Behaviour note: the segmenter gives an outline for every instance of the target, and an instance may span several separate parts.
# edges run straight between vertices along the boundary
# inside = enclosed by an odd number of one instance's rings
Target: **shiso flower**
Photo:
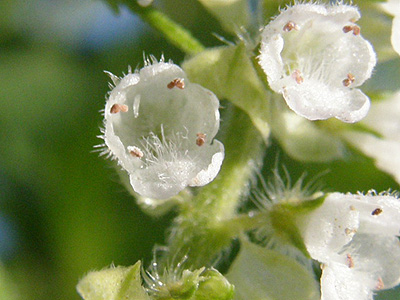
[[[197,84],[190,82],[181,68],[170,62],[158,61],[152,56],[150,60],[146,60],[144,68],[132,73],[131,70],[122,78],[109,74],[115,86],[109,93],[105,108],[103,137],[108,154],[118,160],[118,164],[128,173],[133,190],[142,196],[157,199],[166,199],[174,196],[188,186],[202,186],[213,180],[218,173],[224,157],[224,148],[222,143],[213,139],[219,128],[219,102],[216,96],[210,91]]]
[[[322,263],[321,290],[322,300],[372,300],[374,291],[396,287],[400,282],[400,243],[399,239],[400,233],[400,201],[396,195],[388,193],[377,194],[372,190],[365,195],[361,194],[349,194],[333,193],[328,195],[322,205],[312,212],[299,219],[299,227],[308,251],[312,257]]]
[[[368,112],[370,105],[369,98],[360,90],[356,88],[369,78],[376,63],[376,56],[371,44],[360,35],[360,28],[355,22],[361,17],[356,7],[342,4],[326,5],[307,3],[302,3],[287,8],[263,29],[261,35],[261,48],[259,58],[259,63],[266,74],[271,89],[278,93],[282,94],[288,106],[299,115],[311,120],[320,120],[334,117],[342,121],[352,123],[361,120]]]

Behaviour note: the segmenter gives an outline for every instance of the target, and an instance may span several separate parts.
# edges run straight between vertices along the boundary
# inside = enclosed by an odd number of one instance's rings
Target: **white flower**
[[[152,4],[153,0],[137,0],[138,4],[141,6],[146,7]]]
[[[392,288],[400,283],[400,243],[398,237],[400,233],[400,200],[391,194],[377,194],[372,191],[365,195],[333,193],[327,196],[323,205],[301,219],[299,225],[307,249],[312,257],[322,263],[321,290],[322,300],[362,300],[373,299],[373,291]]]
[[[297,4],[286,9],[263,29],[259,62],[266,74],[271,89],[283,95],[288,106],[299,115],[311,120],[327,119],[333,117],[349,123],[360,121],[367,114],[370,104],[368,97],[356,88],[369,78],[376,63],[375,53],[371,45],[360,34],[360,28],[354,23],[359,19],[360,15],[356,7],[342,4],[326,6],[314,4]]]
[[[382,3],[382,6],[386,12],[394,17],[392,25],[392,27],[391,42],[394,50],[400,55],[400,0],[389,0],[385,3]]]
[[[190,83],[182,69],[172,63],[163,61],[158,62],[153,58],[153,65],[148,60],[145,67],[134,73],[130,72],[122,79],[110,74],[115,86],[109,94],[105,109],[105,118],[104,141],[112,156],[117,159],[119,164],[128,172],[132,188],[142,196],[157,199],[167,199],[177,194],[187,186],[202,186],[213,180],[219,171],[224,155],[224,146],[218,141],[213,139],[219,128],[219,101],[212,92],[194,83]]]
[[[378,168],[392,175],[399,184],[400,182],[400,91],[394,94],[394,95],[372,105],[370,112],[363,122],[365,125],[381,136],[378,136],[368,133],[353,132],[351,131],[343,133],[344,138],[351,144],[359,149],[368,156],[373,158]]]

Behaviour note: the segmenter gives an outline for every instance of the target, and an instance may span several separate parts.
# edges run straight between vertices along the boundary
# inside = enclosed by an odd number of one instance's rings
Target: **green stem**
[[[264,147],[263,139],[248,116],[240,109],[227,104],[230,115],[224,115],[224,135],[223,140],[226,151],[226,156],[220,172],[214,181],[200,190],[199,194],[181,208],[180,214],[176,219],[169,242],[170,255],[177,261],[188,254],[188,264],[193,268],[197,268],[211,264],[216,255],[223,249],[230,245],[231,239],[238,234],[223,222],[234,218],[242,196],[248,191],[249,181],[253,174],[253,170],[258,166],[262,159]]]
[[[130,0],[122,0],[130,9],[138,15],[146,22],[155,29],[163,34],[164,36],[170,43],[178,48],[182,51],[187,54],[192,55],[196,54],[204,50],[205,48],[190,32],[179,24],[175,22],[163,13],[152,7],[142,7],[137,4],[136,1]]]

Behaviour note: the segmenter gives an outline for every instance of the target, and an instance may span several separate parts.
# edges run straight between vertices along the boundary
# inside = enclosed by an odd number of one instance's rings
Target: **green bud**
[[[206,270],[202,275],[203,279],[200,283],[198,289],[195,294],[193,300],[228,300],[233,299],[234,293],[234,286],[220,273],[216,270],[212,268],[213,269]]]
[[[128,267],[120,267],[122,266],[113,267],[99,271],[94,271],[89,273],[78,283],[77,288],[78,292],[84,300],[124,300],[128,299],[133,300],[149,300],[149,298],[141,284],[140,270],[141,268],[141,263],[139,260],[135,265]]]
[[[183,271],[181,280],[174,282],[169,283],[167,287],[170,295],[171,295],[172,299],[191,299],[197,288],[200,280],[200,274],[205,269],[200,269],[193,271],[185,270]]]

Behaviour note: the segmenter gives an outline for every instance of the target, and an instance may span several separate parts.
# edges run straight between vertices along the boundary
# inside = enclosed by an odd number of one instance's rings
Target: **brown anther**
[[[171,89],[175,87],[179,88],[180,89],[184,89],[185,87],[184,79],[182,78],[176,78],[167,85],[168,88]]]
[[[206,134],[202,133],[197,133],[196,144],[196,145],[200,146],[204,145],[206,137]]]
[[[359,35],[361,30],[359,26],[354,25],[353,28],[353,35],[357,35],[355,36]]]
[[[301,73],[299,69],[298,71],[297,68],[292,74],[292,78],[295,79],[296,83],[299,84],[303,83],[304,82],[304,78],[303,78]]]
[[[299,29],[299,26],[294,23],[293,21],[289,21],[283,28],[283,31],[288,32],[289,32],[294,29],[297,30]]]
[[[128,106],[123,104],[119,104],[115,103],[117,104],[113,104],[110,110],[110,113],[115,114],[121,112],[127,112],[128,110]]]
[[[349,206],[350,210],[355,211],[356,210],[355,206],[351,205],[350,204],[350,208]]]
[[[355,229],[345,228],[345,234],[348,235],[355,234],[356,232],[356,230]]]
[[[384,211],[380,208],[377,208],[373,210],[371,214],[371,215],[375,216],[379,215]]]
[[[133,157],[142,158],[144,155],[140,148],[139,148],[135,146],[128,146],[128,150],[129,152]]]
[[[346,87],[350,86],[355,80],[354,74],[353,76],[351,73],[348,73],[347,76],[347,78],[343,80],[343,85]]]
[[[353,31],[353,35],[359,35],[361,30],[359,26],[355,25],[348,25],[343,27],[343,32],[346,33]]]
[[[349,25],[348,26],[344,26],[343,28],[343,32],[346,33],[347,33],[353,30],[353,26]]]
[[[346,260],[349,268],[354,268],[354,262],[352,256],[349,254],[346,255]]]
[[[377,284],[375,288],[375,290],[380,290],[384,289],[384,285],[383,281],[381,277],[379,277],[378,280]]]

